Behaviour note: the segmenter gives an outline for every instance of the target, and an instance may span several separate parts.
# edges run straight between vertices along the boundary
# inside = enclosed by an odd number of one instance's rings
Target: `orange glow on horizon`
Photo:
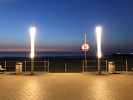
[[[60,49],[52,48],[36,48],[36,51],[39,52],[66,52],[75,51],[79,51],[75,49],[62,49],[58,48]],[[0,52],[30,52],[30,48],[0,48]]]

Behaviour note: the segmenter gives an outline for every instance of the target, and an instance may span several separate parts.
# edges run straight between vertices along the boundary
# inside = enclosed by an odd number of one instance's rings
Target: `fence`
[[[78,72],[93,71],[97,71],[97,60],[86,60],[86,61],[79,59],[81,60],[65,60],[53,61],[55,60],[47,61],[34,61],[35,66],[34,69],[35,71],[39,71],[56,72]],[[113,60],[113,62],[115,62],[116,67],[116,71],[131,71],[133,67],[133,61],[131,60]],[[1,64],[4,69],[5,67],[6,72],[10,72],[15,71],[16,62],[19,62],[17,61],[0,61],[0,66]],[[23,68],[23,72],[31,71],[31,61],[19,61],[22,62]],[[108,64],[109,60],[101,60],[101,67],[102,71],[108,71]]]
[[[31,69],[31,61],[0,61],[0,65],[4,68],[5,68],[5,71],[8,72],[15,72],[15,68],[17,67],[15,67],[17,62],[21,62],[23,67],[22,68],[23,72],[30,71]],[[34,61],[35,65],[34,69],[36,70],[34,71],[48,71],[49,73],[49,61]]]
[[[54,60],[50,61],[50,72],[82,72],[82,60],[77,60],[79,59],[75,60],[67,59],[66,60],[62,59],[60,60]]]
[[[131,60],[113,60],[114,63],[115,61],[116,71],[132,71],[133,65],[133,61]],[[97,62],[98,64],[97,60],[85,60],[87,61],[83,60],[82,62],[83,68],[83,72],[86,71],[96,71],[97,69],[97,64],[98,66]],[[108,71],[108,62],[110,62],[110,60],[101,60],[100,62],[102,71]]]

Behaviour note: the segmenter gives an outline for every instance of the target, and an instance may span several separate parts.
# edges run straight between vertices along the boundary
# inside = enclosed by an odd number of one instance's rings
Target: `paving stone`
[[[84,73],[49,73],[43,72],[45,73],[35,73],[35,75],[24,74],[22,75],[16,75],[8,73],[9,74],[0,74],[0,100],[133,100],[133,76],[132,72],[117,74],[108,74],[106,73],[102,75],[97,75],[97,73],[88,73],[90,72]]]

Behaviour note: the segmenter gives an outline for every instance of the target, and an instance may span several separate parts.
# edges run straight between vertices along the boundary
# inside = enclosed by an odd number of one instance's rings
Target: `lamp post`
[[[101,70],[100,61],[101,56],[102,58],[101,47],[101,43],[102,31],[102,27],[101,26],[97,26],[95,30],[96,31],[97,43],[97,50],[98,64],[98,72],[100,76],[101,74]]]
[[[35,51],[34,47],[35,43],[35,39],[36,29],[35,27],[30,27],[29,32],[30,30],[31,43],[31,50],[30,54],[31,62],[31,74],[34,74],[34,61]]]

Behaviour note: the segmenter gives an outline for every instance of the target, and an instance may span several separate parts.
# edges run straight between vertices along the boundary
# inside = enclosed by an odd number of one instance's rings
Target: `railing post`
[[[6,72],[7,67],[6,69],[7,65],[6,60],[5,62],[5,74],[7,71]]]
[[[82,72],[84,72],[84,67],[85,63],[84,65],[84,59],[82,62]]]
[[[47,64],[48,71],[49,73],[49,61],[47,61],[48,65]]]
[[[128,63],[126,59],[126,71],[128,71]]]
[[[44,61],[44,70],[45,72],[45,67],[48,67],[46,65],[46,61]]]
[[[45,60],[44,62],[44,72],[45,70]]]
[[[27,64],[25,60],[25,73],[26,71],[26,64]]]
[[[106,59],[106,73],[108,70],[108,61]]]
[[[87,64],[87,60],[85,60],[85,71],[87,71],[87,66],[88,68]]]
[[[65,69],[65,73],[67,70],[67,65],[65,61],[65,67],[64,65]]]

